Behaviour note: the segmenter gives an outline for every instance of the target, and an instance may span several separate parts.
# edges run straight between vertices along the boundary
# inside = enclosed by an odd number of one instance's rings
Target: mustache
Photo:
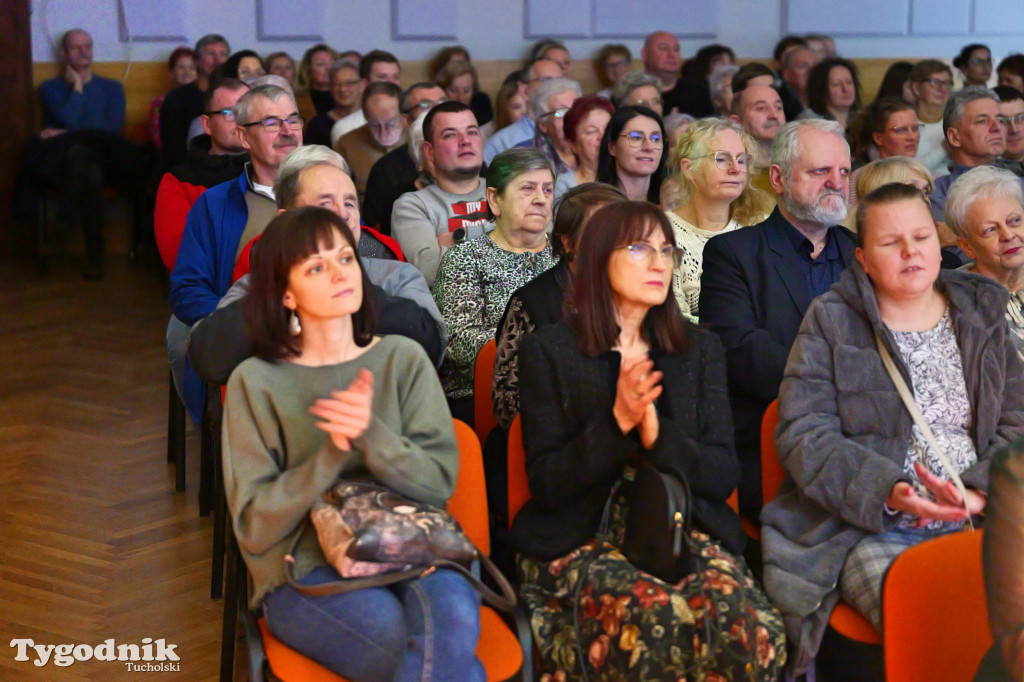
[[[274,148],[278,148],[287,144],[298,146],[299,144],[297,138],[291,135],[282,135],[274,142]]]

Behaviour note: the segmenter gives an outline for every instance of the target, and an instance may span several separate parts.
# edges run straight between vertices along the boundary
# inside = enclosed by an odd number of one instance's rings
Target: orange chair
[[[890,682],[908,682],[922,680],[943,680],[951,682],[971,682],[982,658],[993,642],[988,625],[981,548],[983,531],[952,533],[909,548],[896,558],[886,575],[883,594],[884,647],[886,678]]]
[[[766,504],[777,496],[778,488],[787,473],[779,461],[775,445],[774,433],[778,420],[778,400],[769,405],[762,421],[761,439],[762,491],[763,502]],[[869,621],[841,600],[833,610],[828,623],[833,629],[847,637],[859,642],[876,645],[883,643],[881,636]]]
[[[494,339],[489,339],[477,354],[474,370],[474,429],[479,439],[480,443],[484,443],[492,430],[497,426],[497,420],[493,413],[492,386],[496,353],[496,343]]]
[[[459,471],[455,491],[448,504],[448,509],[459,521],[467,535],[483,553],[489,553],[489,534],[486,492],[481,446],[473,430],[462,421],[453,420],[459,447]],[[531,652],[528,623],[515,622],[515,633],[498,613],[487,606],[481,606],[480,617],[481,632],[476,653],[484,666],[489,682],[516,679],[532,682],[532,666],[523,666],[524,652]],[[265,658],[274,676],[284,682],[346,682],[346,678],[332,672],[277,640],[269,630],[264,619],[260,617],[258,624]]]
[[[521,415],[517,415],[509,428],[507,469],[508,487],[508,522],[510,527],[515,516],[522,507],[531,497],[526,469],[524,448],[522,434]]]

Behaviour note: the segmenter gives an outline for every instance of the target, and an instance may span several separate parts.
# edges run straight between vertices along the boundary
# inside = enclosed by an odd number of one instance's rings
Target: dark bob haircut
[[[656,204],[660,203],[660,189],[667,157],[670,151],[667,147],[667,138],[662,118],[650,108],[638,105],[621,107],[615,112],[606,128],[601,144],[596,180],[619,187],[620,185],[615,157],[611,153],[611,148],[626,128],[629,122],[638,117],[646,117],[656,121],[659,127],[663,142],[659,164],[651,176],[647,200]]]
[[[617,342],[619,330],[609,272],[611,258],[616,249],[641,241],[660,230],[666,242],[675,245],[674,233],[666,214],[658,207],[648,202],[636,201],[618,201],[598,209],[587,222],[585,236],[579,245],[572,284],[572,301],[576,313],[570,320],[577,334],[580,350],[586,355],[595,356],[609,351]],[[649,309],[641,329],[647,342],[669,353],[682,351],[689,343],[685,322],[670,288],[663,302]]]
[[[250,336],[253,355],[270,362],[299,355],[301,351],[301,336],[292,336],[289,332],[290,310],[283,305],[283,298],[288,288],[291,268],[325,248],[333,248],[338,234],[355,252],[357,248],[353,235],[344,220],[335,213],[320,207],[303,207],[284,212],[272,220],[252,250],[250,290],[245,303],[244,313]],[[371,284],[357,255],[361,275],[363,296],[360,308],[352,316],[353,336],[356,345],[365,346],[372,340],[375,326],[375,317]]]

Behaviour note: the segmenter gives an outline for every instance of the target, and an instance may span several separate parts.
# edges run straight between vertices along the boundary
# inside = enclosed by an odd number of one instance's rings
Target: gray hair
[[[231,53],[230,45],[226,38],[219,34],[208,34],[203,36],[196,42],[194,51],[198,57],[204,48],[208,45],[222,43],[226,47],[228,52]]]
[[[676,112],[666,115],[663,119],[664,126],[667,134],[670,135],[676,130],[682,126],[694,123],[697,119],[689,114]]]
[[[276,103],[283,97],[287,97],[296,108],[294,97],[286,90],[275,85],[268,85],[254,86],[239,98],[233,108],[237,125],[242,126],[251,122],[252,108],[254,101],[257,97],[264,97]]]
[[[974,203],[978,201],[987,201],[997,197],[1012,197],[1024,210],[1024,186],[1019,178],[1011,171],[990,166],[978,166],[960,175],[949,187],[944,206],[944,221],[957,237],[968,239],[969,233],[967,215]]]
[[[943,113],[943,133],[946,134],[950,128],[958,124],[967,104],[973,101],[984,99],[990,99],[998,103],[1000,99],[994,90],[983,86],[968,86],[952,94],[946,102]]]
[[[661,83],[659,79],[640,70],[633,70],[624,75],[614,89],[612,95],[612,100],[615,104],[617,108],[622,106],[633,90],[646,85],[653,86],[660,92]]]
[[[779,165],[783,175],[788,183],[792,167],[799,155],[799,143],[800,131],[809,128],[815,129],[822,133],[834,135],[843,141],[849,154],[849,145],[846,139],[844,128],[835,121],[815,118],[792,121],[781,127],[775,137],[774,144],[772,151],[771,163]]]
[[[250,88],[255,88],[263,86],[275,86],[283,90],[295,101],[294,89],[289,81],[283,77],[276,74],[265,74],[245,81]]]
[[[499,195],[503,195],[506,186],[516,178],[526,173],[536,170],[546,170],[550,172],[554,181],[555,174],[554,167],[544,152],[539,149],[530,147],[512,147],[500,153],[494,157],[488,167],[486,179],[486,189],[494,188]],[[494,221],[495,217],[488,204],[488,219]]]
[[[713,102],[716,98],[721,98],[724,84],[726,78],[734,76],[739,72],[741,67],[733,64],[721,64],[714,69],[708,78],[710,94]]]
[[[283,160],[278,170],[278,176],[274,186],[274,193],[278,208],[283,209],[294,208],[296,200],[299,176],[302,171],[315,166],[326,165],[338,168],[351,177],[351,172],[348,164],[341,155],[328,147],[321,145],[305,145],[297,148],[290,152]]]
[[[359,67],[352,61],[348,59],[335,59],[331,65],[329,75],[329,82],[333,81],[334,75],[343,69],[351,69],[356,72],[357,78],[358,76]]]
[[[550,112],[548,101],[551,97],[565,91],[572,91],[578,98],[582,96],[582,88],[577,81],[567,78],[554,78],[541,83],[530,99],[531,114],[534,121],[538,121],[540,117]]]

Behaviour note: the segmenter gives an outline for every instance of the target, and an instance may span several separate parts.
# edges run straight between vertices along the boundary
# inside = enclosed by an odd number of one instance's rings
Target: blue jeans
[[[449,680],[453,682],[485,682],[485,672],[475,653],[479,632],[479,600],[476,590],[458,573],[441,569],[426,577],[397,584],[320,597],[307,597],[286,584],[263,597],[263,608],[269,629],[286,645],[341,675],[358,682]],[[333,568],[320,566],[300,581],[305,584],[318,584],[341,579]]]

